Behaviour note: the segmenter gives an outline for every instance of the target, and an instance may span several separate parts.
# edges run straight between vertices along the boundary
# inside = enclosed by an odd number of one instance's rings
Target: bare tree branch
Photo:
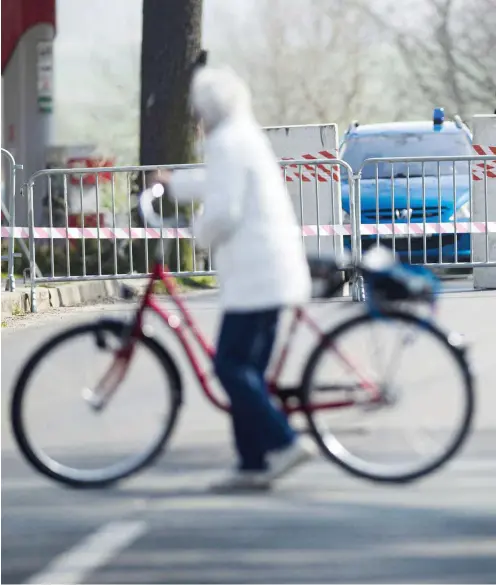
[[[372,9],[370,5],[363,0],[358,0],[363,11],[371,17],[377,24],[390,33],[410,73],[429,100],[447,104],[449,110],[466,116],[480,106],[484,107],[493,103],[496,86],[496,61],[491,54],[496,46],[496,7],[493,0],[429,0],[432,16],[427,22],[427,26],[408,29],[399,26],[385,15]]]

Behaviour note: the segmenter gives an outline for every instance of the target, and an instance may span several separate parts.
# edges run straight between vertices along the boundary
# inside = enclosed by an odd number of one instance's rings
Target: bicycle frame
[[[138,307],[130,334],[130,340],[137,339],[143,335],[143,315],[148,308],[155,313],[174,331],[182,346],[205,395],[211,404],[223,411],[229,412],[229,405],[218,399],[211,388],[208,372],[203,369],[196,355],[192,344],[185,333],[190,332],[203,353],[212,363],[215,356],[215,350],[207,341],[195,323],[179,293],[174,278],[167,269],[162,266],[160,262],[156,262],[144,295]],[[305,324],[321,339],[325,336],[324,332],[303,308],[299,307],[294,309],[288,335],[275,363],[274,371],[268,382],[269,391],[276,396],[283,397],[285,392],[289,396],[297,396],[295,389],[284,389],[279,387],[278,382],[287,360],[296,333],[300,325]],[[329,348],[335,353],[348,369],[358,375],[361,388],[371,393],[370,403],[380,401],[380,393],[375,384],[361,374],[351,359],[334,346]],[[180,318],[161,307],[155,298],[153,288],[157,281],[162,282],[181,315]],[[344,408],[356,405],[356,401],[352,399],[321,403],[304,408],[307,410],[318,410]],[[124,371],[120,371],[117,376],[119,382],[124,375],[133,353],[133,343],[118,351],[117,360],[124,363]],[[301,404],[291,405],[282,399],[283,410],[289,415],[304,410]]]

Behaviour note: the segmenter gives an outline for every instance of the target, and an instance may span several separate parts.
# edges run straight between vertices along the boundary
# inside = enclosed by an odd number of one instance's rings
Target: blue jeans
[[[215,363],[216,373],[230,399],[235,444],[240,458],[239,469],[244,470],[263,470],[267,469],[266,456],[267,452],[289,446],[295,440],[295,433],[291,428],[284,413],[277,409],[270,400],[265,380],[265,373],[268,366],[275,339],[279,314],[279,310],[268,310],[257,312],[239,313],[229,312],[225,314],[222,322]]]

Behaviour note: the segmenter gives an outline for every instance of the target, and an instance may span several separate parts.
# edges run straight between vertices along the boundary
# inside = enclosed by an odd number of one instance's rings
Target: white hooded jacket
[[[241,80],[229,69],[214,69],[206,67],[196,71],[192,81],[191,98],[192,107],[203,122],[205,130],[204,158],[206,167],[195,170],[179,170],[173,173],[170,183],[170,192],[181,204],[194,200],[203,202],[202,211],[194,220],[194,232],[200,246],[214,249],[214,268],[218,273],[222,308],[227,311],[253,311],[305,303],[311,296],[311,282],[300,231],[289,195],[286,190],[281,170],[267,138],[252,115],[249,91]]]

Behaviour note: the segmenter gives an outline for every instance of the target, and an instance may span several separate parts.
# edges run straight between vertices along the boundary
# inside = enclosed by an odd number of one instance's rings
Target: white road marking
[[[29,578],[25,583],[34,584],[47,584],[51,585],[62,584],[68,585],[82,583],[90,573],[102,566],[146,532],[147,524],[143,521],[123,521],[108,523],[73,547],[54,558],[45,569]]]

